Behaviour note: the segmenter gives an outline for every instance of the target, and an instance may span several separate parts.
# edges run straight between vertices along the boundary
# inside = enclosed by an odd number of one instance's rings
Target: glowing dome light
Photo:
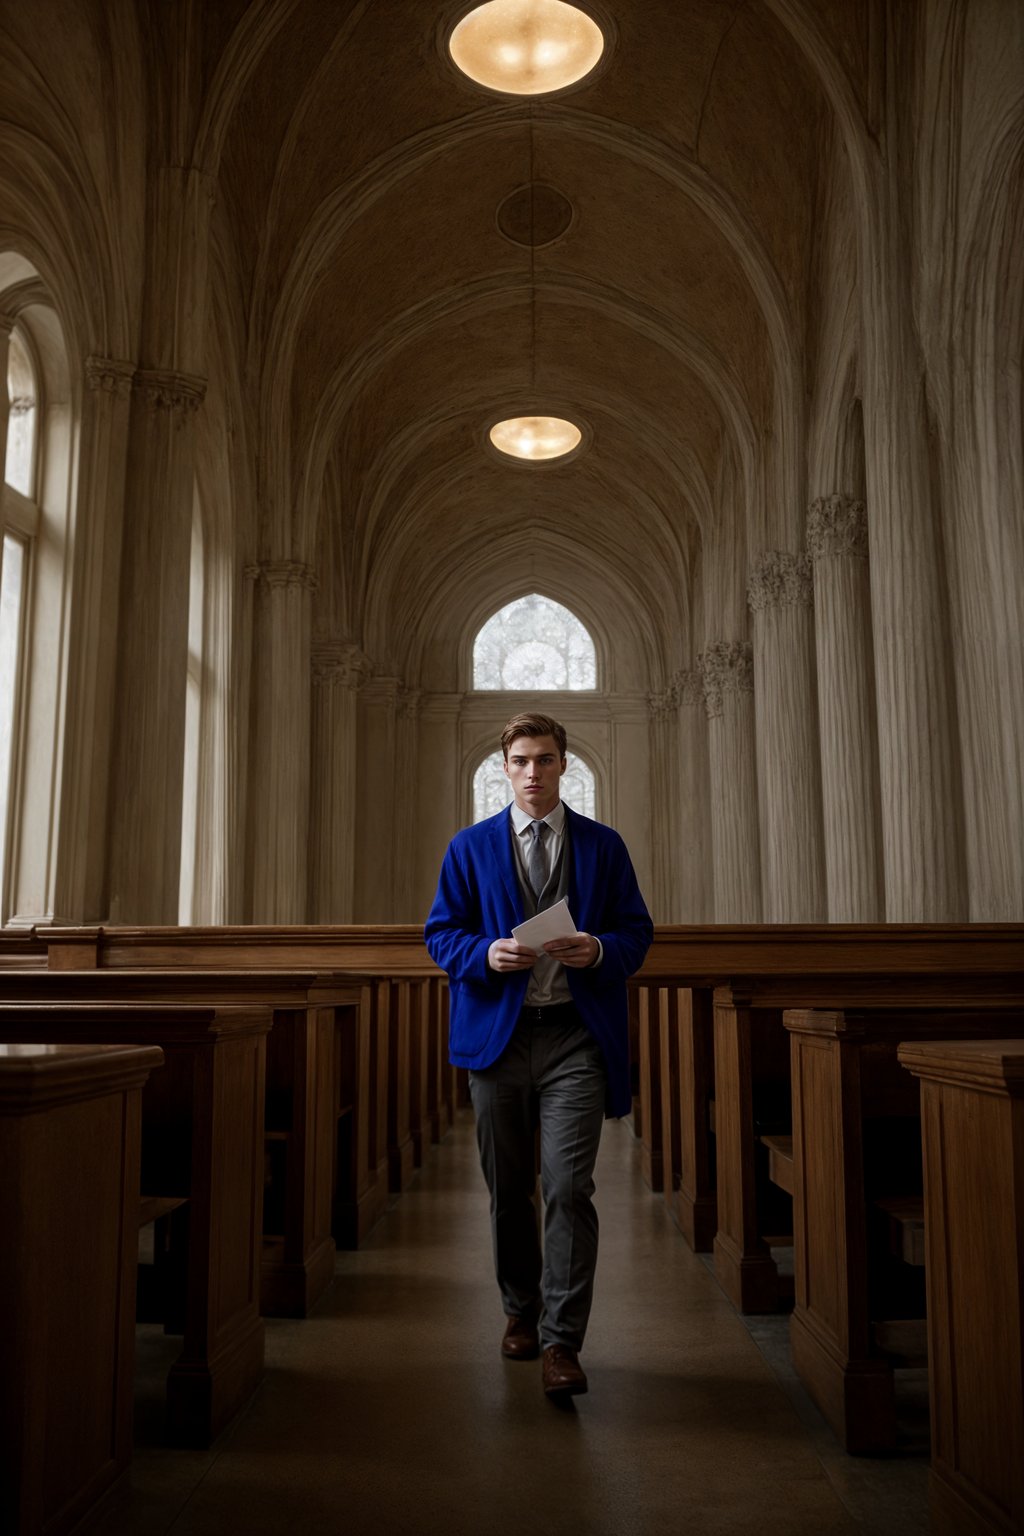
[[[490,430],[489,437],[494,447],[504,454],[529,461],[542,461],[556,459],[569,453],[581,443],[582,435],[580,429],[571,422],[561,418],[545,416],[528,416],[508,419],[497,423]]]
[[[600,27],[582,10],[564,0],[489,0],[470,11],[455,27],[448,42],[451,56],[458,68],[476,82],[491,89],[517,95],[538,95],[562,89],[581,79],[595,67],[604,52],[605,40]]]

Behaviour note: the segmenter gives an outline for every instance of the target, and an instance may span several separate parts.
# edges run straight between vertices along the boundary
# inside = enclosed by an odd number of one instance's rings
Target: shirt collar
[[[524,811],[513,801],[511,808],[511,816],[514,829],[517,835],[521,835],[535,820],[528,812]],[[565,808],[560,799],[550,813],[543,819],[555,834],[560,835],[563,830],[565,818]]]

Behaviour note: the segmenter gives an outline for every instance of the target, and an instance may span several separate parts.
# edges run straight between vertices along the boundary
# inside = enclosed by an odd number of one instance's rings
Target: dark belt
[[[572,1022],[578,1019],[578,1010],[573,1002],[543,1006],[524,1006],[520,1012],[519,1019],[534,1025],[557,1025]]]

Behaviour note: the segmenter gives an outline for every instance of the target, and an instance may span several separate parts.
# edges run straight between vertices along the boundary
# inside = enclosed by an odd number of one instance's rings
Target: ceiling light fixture
[[[456,66],[477,83],[495,91],[518,95],[539,95],[566,88],[586,76],[598,63],[605,49],[605,38],[599,26],[586,12],[564,0],[489,0],[470,11],[455,27],[449,39],[449,51]]]
[[[582,433],[574,423],[563,418],[547,416],[523,416],[500,421],[490,428],[489,437],[494,447],[503,454],[527,461],[544,461],[560,458],[573,451],[582,442]]]

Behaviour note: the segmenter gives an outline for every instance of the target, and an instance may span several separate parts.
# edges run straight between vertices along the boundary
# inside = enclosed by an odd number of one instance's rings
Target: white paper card
[[[575,936],[578,931],[569,911],[567,900],[563,899],[525,922],[512,928],[512,937],[521,945],[539,951],[546,942]]]

